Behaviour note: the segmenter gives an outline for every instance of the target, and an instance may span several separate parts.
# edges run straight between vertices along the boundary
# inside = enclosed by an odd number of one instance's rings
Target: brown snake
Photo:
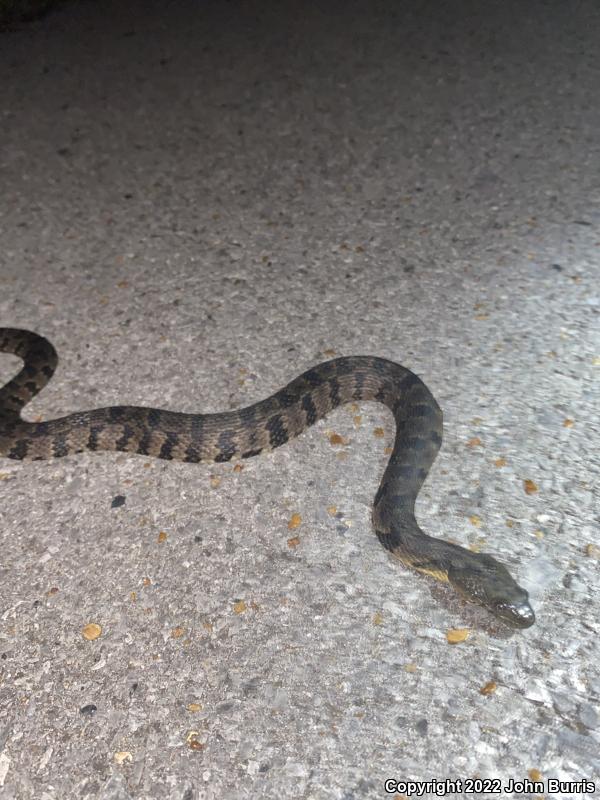
[[[373,524],[381,544],[404,564],[452,585],[467,600],[478,603],[513,627],[527,628],[536,620],[525,590],[516,583],[505,567],[490,555],[471,552],[460,546],[427,536],[416,523],[414,512],[416,498],[442,443],[442,412],[431,393],[418,377],[403,366],[381,358],[366,356],[342,357],[313,366],[270,397],[240,410],[213,414],[187,414],[145,407],[118,406],[73,413],[61,418],[40,422],[27,422],[20,417],[23,406],[51,379],[58,361],[54,348],[45,338],[28,331],[0,327],[0,352],[13,353],[25,361],[22,370],[0,390],[0,456],[24,460],[40,460],[86,451],[120,451],[190,462],[220,462],[251,457],[284,444],[340,405],[349,402],[375,400],[391,409],[397,426],[394,447],[373,504]]]

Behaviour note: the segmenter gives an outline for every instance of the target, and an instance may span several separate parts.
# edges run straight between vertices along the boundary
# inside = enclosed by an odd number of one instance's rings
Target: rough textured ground
[[[13,799],[383,798],[385,781],[471,778],[593,780],[599,792],[600,585],[597,517],[600,227],[599,10],[597,3],[333,3],[325,4],[148,2],[76,3],[0,39],[0,324],[34,329],[52,340],[62,357],[58,375],[27,411],[31,419],[125,401],[199,412],[237,407],[264,396],[319,359],[336,354],[373,353],[403,362],[424,378],[445,410],[445,445],[419,500],[419,520],[429,532],[499,555],[530,590],[539,621],[527,632],[508,632],[444,588],[392,564],[370,530],[370,507],[393,436],[392,417],[376,404],[342,408],[299,440],[243,467],[182,465],[114,454],[89,455],[37,464],[0,462],[0,797]],[[514,797],[510,791],[468,793],[465,786],[447,797]],[[450,646],[445,636],[452,627],[471,630],[466,642]],[[2,356],[0,379],[7,379],[19,361]],[[544,785],[520,798],[557,796]],[[100,626],[98,639],[83,636],[89,624]]]

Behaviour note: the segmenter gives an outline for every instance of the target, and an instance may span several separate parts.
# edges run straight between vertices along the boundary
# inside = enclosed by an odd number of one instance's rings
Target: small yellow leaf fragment
[[[327,434],[331,445],[337,446],[346,445],[350,442],[346,438],[334,432],[330,432]]]
[[[323,355],[328,357],[332,357],[336,355],[336,353],[335,349],[331,348],[326,348],[328,349],[323,350]]]
[[[353,421],[356,427],[359,427],[362,423],[362,415],[358,414],[353,417]]]
[[[293,530],[299,527],[302,521],[301,514],[297,513],[293,513],[291,517],[288,522],[288,529]]]
[[[469,637],[470,633],[470,629],[451,629],[447,631],[446,636],[448,643],[453,644],[457,644],[465,641]]]
[[[497,458],[494,462],[494,465],[499,468],[506,466],[507,462],[505,458],[503,457],[499,457],[501,458]]]
[[[202,624],[203,628],[209,632],[213,632],[213,624],[209,621],[204,621]]]
[[[171,631],[171,637],[174,638],[181,638],[184,634],[186,629],[180,626],[175,626]]]
[[[383,624],[384,620],[383,614],[379,611],[376,611],[373,617],[373,624],[379,626]]]
[[[531,780],[536,782],[541,781],[543,777],[541,772],[537,769],[533,768],[528,771],[528,775]]]
[[[384,453],[386,454],[390,454],[393,452],[393,448],[389,446],[388,446],[384,448]]]
[[[239,463],[236,463],[233,468],[233,472],[239,473],[244,470],[244,465]]]
[[[482,523],[482,521],[480,517],[476,515],[472,515],[469,517],[469,521],[476,527],[481,527]]]
[[[132,754],[128,751],[118,751],[114,753],[114,760],[117,764],[121,765],[126,762],[132,762],[133,758]]]
[[[10,474],[11,473],[4,472],[0,472],[0,480],[5,480],[9,478]]]
[[[595,366],[600,366],[600,356],[595,356],[592,360],[592,364]]]
[[[475,315],[474,319],[480,321],[486,320],[489,318],[489,314],[481,313],[483,314],[479,314]]]
[[[409,662],[404,665],[404,668],[407,673],[416,673],[417,671],[417,666],[415,663]]]
[[[379,438],[383,438],[385,436],[385,432],[383,428],[381,427],[376,427],[373,432],[375,437]]]
[[[137,592],[135,591],[131,591],[130,594],[130,599],[132,602],[136,602],[137,600]]]
[[[565,418],[563,422],[563,427],[569,428],[573,427],[574,423],[574,420],[570,418]]]
[[[510,519],[507,519],[505,525],[506,523],[506,527],[511,528],[512,528],[516,525],[515,524],[514,520]]]
[[[327,507],[327,513],[331,516],[335,516],[335,515],[337,512],[337,507],[334,505],[330,505],[332,506]]]
[[[187,709],[190,713],[196,713],[202,710],[202,705],[196,702],[192,702],[188,704]]]
[[[584,548],[584,552],[586,556],[591,558],[600,559],[600,547],[592,543],[588,543]]]
[[[497,688],[497,684],[493,681],[489,681],[483,686],[479,690],[480,694],[487,696],[491,695],[495,692]]]
[[[538,487],[531,479],[527,479],[523,481],[525,493],[529,495],[538,492]]]
[[[534,531],[534,536],[539,540],[543,540],[545,533],[541,530],[538,529]]]
[[[127,288],[129,287],[129,283],[127,280],[123,279],[117,283],[117,287],[120,288]]]
[[[102,628],[99,624],[95,623],[87,623],[82,629],[82,635],[86,640],[91,641],[98,639],[102,633]]]
[[[288,539],[287,542],[288,547],[292,548],[296,548],[300,543],[300,539],[297,535]]]
[[[471,424],[475,425],[479,425],[483,422],[483,418],[477,417],[475,417],[471,419]]]
[[[193,731],[189,731],[186,737],[186,743],[190,749],[198,751],[204,749],[204,744],[198,739],[199,731],[195,731],[191,730]]]
[[[160,531],[158,535],[158,542],[162,543],[166,541],[168,537],[166,532],[162,531]]]
[[[478,437],[471,437],[467,442],[467,446],[469,447],[473,447],[482,446],[482,440]]]
[[[236,614],[240,614],[244,613],[247,609],[247,606],[244,600],[238,600],[240,601],[236,601],[233,605],[233,610]]]
[[[210,484],[212,488],[218,488],[221,483],[221,477],[215,475],[211,475],[210,478]]]

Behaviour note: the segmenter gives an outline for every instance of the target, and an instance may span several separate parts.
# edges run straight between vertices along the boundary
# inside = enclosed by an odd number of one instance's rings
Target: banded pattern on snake
[[[25,362],[21,371],[0,390],[0,456],[27,461],[65,456],[86,451],[120,451],[190,462],[225,462],[235,458],[248,458],[278,447],[299,434],[342,403],[374,400],[387,406],[394,415],[396,427],[395,445],[375,498],[372,519],[380,543],[406,566],[449,583],[466,599],[480,604],[510,625],[524,629],[536,621],[526,591],[517,584],[504,566],[488,554],[470,552],[460,546],[427,536],[417,524],[414,513],[415,500],[442,444],[442,412],[426,385],[407,368],[386,359],[368,356],[342,357],[313,366],[270,397],[240,410],[213,414],[190,414],[145,407],[118,406],[73,413],[64,417],[41,422],[27,422],[20,417],[23,406],[51,379],[58,361],[54,347],[45,338],[25,330],[0,328],[0,351],[17,355]]]

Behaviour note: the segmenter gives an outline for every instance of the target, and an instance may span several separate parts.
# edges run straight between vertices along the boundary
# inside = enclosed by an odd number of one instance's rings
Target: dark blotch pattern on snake
[[[268,398],[241,410],[214,414],[186,414],[144,407],[118,406],[73,413],[65,417],[41,422],[29,422],[21,419],[21,409],[52,378],[58,359],[52,344],[35,333],[14,329],[0,329],[0,352],[17,354],[25,363],[16,377],[0,389],[0,457],[34,460],[65,456],[86,451],[120,451],[191,462],[225,462],[235,458],[249,458],[286,443],[339,405],[350,402],[374,400],[390,408],[396,423],[395,445],[373,504],[373,524],[381,544],[405,565],[451,584],[464,598],[484,606],[513,627],[529,627],[535,620],[526,592],[514,580],[504,566],[488,555],[469,551],[457,545],[427,536],[419,527],[413,514],[416,498],[442,443],[442,411],[424,383],[404,366],[381,358],[362,356],[336,358],[313,367]]]

